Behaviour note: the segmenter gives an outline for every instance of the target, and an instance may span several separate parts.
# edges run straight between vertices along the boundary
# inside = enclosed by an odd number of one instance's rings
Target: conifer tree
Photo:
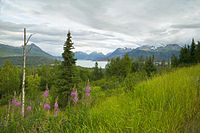
[[[198,43],[196,47],[195,54],[195,56],[197,63],[200,63],[200,41],[198,41]]]
[[[188,46],[187,48],[186,44],[182,49],[181,47],[179,58],[180,63],[185,64],[190,63],[190,47]]]
[[[174,55],[172,55],[171,60],[171,66],[173,67],[177,67],[179,63],[179,62],[178,58]]]
[[[195,63],[196,62],[195,53],[195,42],[193,37],[190,49],[190,63]]]
[[[67,38],[67,39],[64,45],[64,52],[62,54],[63,59],[61,67],[61,75],[58,88],[60,90],[58,90],[60,98],[59,99],[59,103],[60,103],[62,107],[67,105],[67,103],[69,103],[70,96],[70,92],[72,88],[73,88],[76,83],[77,79],[76,81],[76,59],[74,58],[74,54],[72,50],[74,49],[73,43],[72,41],[72,37],[70,31],[68,31]]]
[[[148,77],[149,75],[149,78],[152,74],[153,73],[156,71],[156,68],[154,64],[154,56],[147,58],[145,62],[144,68],[147,74]]]
[[[97,80],[102,78],[103,76],[102,68],[100,67],[99,69],[98,65],[98,62],[95,62],[95,65],[92,75],[93,80]]]

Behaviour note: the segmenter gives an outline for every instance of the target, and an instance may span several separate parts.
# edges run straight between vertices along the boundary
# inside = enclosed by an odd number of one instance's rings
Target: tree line
[[[194,39],[192,39],[192,43],[190,45],[186,45],[182,48],[181,48],[179,57],[176,57],[174,54],[171,58],[171,63],[172,67],[176,67],[185,65],[189,65],[193,64],[200,63],[200,41],[199,41],[196,43]]]

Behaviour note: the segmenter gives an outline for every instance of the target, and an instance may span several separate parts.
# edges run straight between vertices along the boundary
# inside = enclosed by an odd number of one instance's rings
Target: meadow
[[[90,97],[80,99],[76,105],[72,105],[60,110],[56,116],[53,109],[47,111],[43,109],[42,104],[45,100],[42,93],[38,97],[38,102],[36,101],[32,102],[33,109],[25,114],[25,118],[21,117],[20,108],[10,105],[5,105],[0,108],[0,132],[24,132],[28,133],[37,132],[50,132],[54,133],[59,132],[67,132],[71,133],[75,132],[98,132],[102,133],[107,132],[132,132],[136,133],[145,132],[156,132],[154,133],[163,132],[169,133],[184,132],[196,132],[200,131],[200,119],[199,121],[200,113],[200,95],[199,97],[200,89],[200,65],[195,66],[179,68],[167,73],[151,77],[151,78],[142,81],[133,86],[128,90],[123,87],[119,87],[115,89],[107,90],[103,90],[98,86],[91,85],[91,93]],[[131,78],[127,81],[131,84],[135,79]],[[50,93],[49,99],[51,99],[51,91]]]

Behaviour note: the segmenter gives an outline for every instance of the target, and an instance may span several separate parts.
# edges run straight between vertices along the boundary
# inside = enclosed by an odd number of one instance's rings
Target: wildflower
[[[89,79],[85,90],[85,94],[86,96],[90,96],[91,89],[89,83]]]
[[[11,102],[14,106],[18,107],[21,106],[21,102],[17,101],[14,97],[14,100],[13,98]]]
[[[50,105],[47,103],[45,103],[43,107],[44,109],[48,111],[49,109],[50,111]]]
[[[13,98],[11,102],[14,106],[16,102],[17,102],[15,98],[14,99]]]
[[[44,92],[43,96],[46,97],[48,97],[49,93],[49,90],[47,88]]]
[[[31,111],[32,109],[31,105],[30,107],[29,105],[26,109],[27,111]]]
[[[43,96],[47,98],[49,94],[48,85],[46,85],[46,89],[43,94]]]
[[[73,90],[71,92],[72,101],[75,103],[79,102],[78,101],[78,94],[76,89],[74,87]]]

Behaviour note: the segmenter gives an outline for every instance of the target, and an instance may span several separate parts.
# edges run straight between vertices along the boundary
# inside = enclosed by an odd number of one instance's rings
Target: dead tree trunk
[[[25,114],[24,110],[25,98],[25,76],[26,70],[25,72],[26,68],[26,43],[27,45],[26,38],[26,28],[24,28],[24,39],[23,54],[23,72],[22,87],[22,115],[24,118],[24,112]]]

